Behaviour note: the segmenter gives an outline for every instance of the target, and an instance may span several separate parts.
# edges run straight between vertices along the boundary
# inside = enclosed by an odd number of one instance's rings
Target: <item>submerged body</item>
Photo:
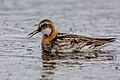
[[[40,22],[37,30],[29,34],[30,36],[31,34],[30,38],[31,37],[35,34],[39,32],[42,32],[43,33],[42,44],[41,42],[43,51],[50,52],[69,52],[88,51],[100,50],[103,47],[108,43],[115,41],[115,38],[103,38],[105,39],[97,38],[91,38],[78,35],[65,33],[57,33],[53,23],[51,23],[53,22],[47,19],[43,20]]]

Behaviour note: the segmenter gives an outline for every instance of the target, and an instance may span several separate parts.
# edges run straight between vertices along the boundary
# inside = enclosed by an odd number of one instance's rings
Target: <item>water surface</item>
[[[120,1],[118,0],[63,0],[65,1],[59,0],[5,0],[0,0],[0,65],[1,63],[0,70],[0,80],[120,80],[120,44]],[[41,43],[40,45],[42,34],[39,34],[30,39],[26,36],[31,32],[33,31],[38,27],[34,24],[38,24],[41,20],[47,18],[51,19],[54,22],[58,32],[64,32],[78,34],[91,37],[117,37],[116,41],[112,43],[103,49],[102,52],[90,53],[65,53],[67,54],[60,53],[50,54],[42,53],[41,48]]]

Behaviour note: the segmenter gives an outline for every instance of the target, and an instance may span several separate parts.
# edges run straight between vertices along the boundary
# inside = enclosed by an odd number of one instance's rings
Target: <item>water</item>
[[[1,63],[0,70],[0,80],[114,80],[120,80],[120,44],[120,0],[65,0],[63,1],[61,0],[9,0],[0,0],[0,65]],[[103,49],[103,52],[89,53],[84,53],[86,54],[80,53],[65,53],[67,54],[62,53],[50,54],[42,53],[41,48],[40,41],[41,43],[41,34],[39,34],[30,39],[26,35],[33,31],[37,28],[36,24],[38,24],[40,20],[47,18],[48,18],[52,20],[55,24],[58,31],[58,32],[62,32],[73,33],[91,37],[116,37],[117,39],[116,41],[112,43],[108,46]]]

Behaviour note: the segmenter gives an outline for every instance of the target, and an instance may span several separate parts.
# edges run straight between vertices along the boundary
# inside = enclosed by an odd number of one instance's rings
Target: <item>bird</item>
[[[95,38],[87,37],[80,35],[75,34],[63,33],[58,33],[53,22],[49,19],[45,19],[39,22],[37,30],[34,31],[29,34],[28,35],[29,39],[30,38],[34,35],[40,32],[43,34],[41,45],[42,45],[42,51],[47,52],[52,52],[50,53],[55,52],[84,52],[95,51],[99,50],[98,51],[102,49],[104,47],[109,43],[113,42],[117,39],[115,38]]]

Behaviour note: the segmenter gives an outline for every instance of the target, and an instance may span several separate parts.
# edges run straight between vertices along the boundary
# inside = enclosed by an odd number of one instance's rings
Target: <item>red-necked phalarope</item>
[[[42,44],[41,42],[43,51],[52,52],[67,52],[82,51],[89,51],[100,50],[103,46],[104,48],[105,44],[115,41],[115,38],[94,38],[86,37],[78,35],[71,34],[65,33],[57,33],[57,32],[54,25],[52,21],[48,19],[45,19],[41,21],[38,26],[38,29],[33,32],[27,35],[31,38],[34,35],[39,32],[42,32],[43,33]]]

